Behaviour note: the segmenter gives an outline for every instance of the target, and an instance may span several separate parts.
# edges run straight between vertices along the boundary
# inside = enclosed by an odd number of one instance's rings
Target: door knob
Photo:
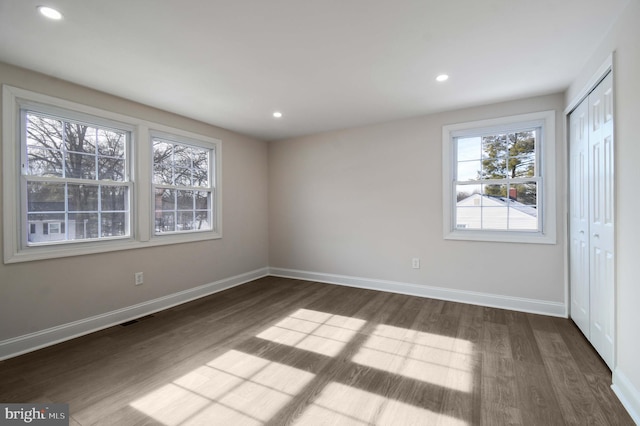
[[[599,234],[598,233],[594,233],[593,236],[595,238],[599,238]]]

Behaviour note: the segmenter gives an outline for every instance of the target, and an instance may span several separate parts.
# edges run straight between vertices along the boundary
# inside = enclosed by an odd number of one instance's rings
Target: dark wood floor
[[[261,425],[323,425],[491,425],[512,424],[535,425],[634,425],[610,389],[611,373],[570,320],[414,297],[322,284],[269,277],[146,317],[133,324],[108,329],[0,363],[0,402],[69,402],[72,425]]]

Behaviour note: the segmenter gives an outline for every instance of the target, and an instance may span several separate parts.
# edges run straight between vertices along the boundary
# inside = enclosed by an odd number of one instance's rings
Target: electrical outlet
[[[412,268],[415,269],[419,269],[420,267],[420,259],[418,258],[412,258]]]
[[[135,285],[142,285],[144,282],[144,277],[143,272],[138,272],[134,274],[135,280]]]

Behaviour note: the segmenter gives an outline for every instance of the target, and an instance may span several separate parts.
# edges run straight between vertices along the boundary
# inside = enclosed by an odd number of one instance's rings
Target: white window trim
[[[105,115],[98,116],[91,115],[86,112],[68,108],[57,107],[50,103],[40,103],[18,97],[18,130],[17,139],[12,140],[19,145],[18,157],[19,155],[18,165],[25,164],[27,160],[25,154],[23,121],[24,117],[20,112],[22,108],[33,112],[59,118],[63,120],[101,126],[127,132],[129,136],[126,145],[126,171],[127,179],[121,182],[114,182],[113,185],[127,187],[133,195],[133,180],[131,175],[132,157],[132,143],[135,126],[121,120],[107,119]],[[66,240],[42,242],[30,246],[27,250],[31,250],[38,246],[56,246],[82,244],[97,242],[101,244],[109,240],[129,240],[133,238],[133,228],[129,226],[129,235],[104,238],[93,238],[80,241],[72,241]],[[28,222],[27,214],[22,214],[19,203],[18,210],[22,222],[18,228],[27,230]],[[20,248],[29,246],[26,232],[21,232]],[[130,205],[130,223],[133,218],[134,210]],[[33,181],[42,180],[42,178],[31,176],[29,180]],[[72,178],[64,178],[68,182],[73,182]],[[19,198],[26,197],[23,192]],[[104,181],[96,180],[95,184],[99,183]],[[17,173],[21,173],[19,165]],[[21,181],[24,176],[20,176]],[[22,182],[18,181],[18,186]]]
[[[556,136],[555,125],[555,111],[544,111],[532,113],[442,126],[443,199],[443,239],[454,240],[549,244],[556,244],[556,200],[555,143]],[[499,128],[503,130],[510,128],[521,128],[522,124],[526,125],[537,122],[542,123],[541,143],[535,154],[539,157],[540,171],[540,177],[542,178],[541,199],[542,208],[540,212],[542,227],[540,232],[461,230],[455,228],[453,199],[454,201],[454,161],[456,160],[454,138],[467,134],[476,134],[492,128]]]
[[[217,139],[152,122],[104,110],[7,85],[2,85],[2,134],[3,214],[3,250],[4,264],[124,250],[163,245],[217,239],[222,238],[222,193],[221,189],[222,165],[222,142]],[[22,220],[20,187],[21,135],[20,108],[35,102],[40,110],[48,106],[97,119],[96,124],[100,123],[100,119],[118,122],[132,129],[131,135],[130,162],[134,165],[131,171],[131,181],[133,185],[132,196],[131,237],[112,240],[47,245],[26,247],[22,244],[22,232],[26,230]],[[215,221],[212,231],[168,235],[161,238],[153,238],[153,206],[151,188],[152,164],[151,131],[156,131],[198,141],[206,146],[212,146],[215,151]]]
[[[213,200],[212,216],[214,216],[211,230],[186,232],[175,232],[159,234],[155,234],[155,201],[152,189],[151,191],[153,175],[153,144],[149,142],[149,168],[150,166],[149,182],[150,212],[151,214],[148,232],[152,240],[165,240],[176,242],[194,241],[202,239],[209,239],[208,235],[217,235],[217,239],[221,237],[221,198],[218,192],[220,191],[221,169],[219,158],[221,154],[221,145],[219,140],[198,135],[191,133],[156,125],[154,128],[149,129],[149,141],[150,141],[155,137],[172,141],[178,143],[195,146],[213,150],[213,160],[209,166],[211,175]],[[204,238],[200,238],[199,235],[204,235]]]

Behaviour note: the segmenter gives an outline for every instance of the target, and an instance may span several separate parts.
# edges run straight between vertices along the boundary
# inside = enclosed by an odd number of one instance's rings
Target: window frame
[[[455,240],[522,243],[556,244],[556,197],[555,156],[555,111],[551,110],[448,125],[442,127],[443,199],[443,236],[445,240]],[[539,227],[538,231],[462,229],[456,227],[456,171],[457,163],[456,138],[477,136],[495,133],[501,133],[538,127],[541,129],[535,152],[538,171],[535,179],[538,184],[538,205],[537,210]]]
[[[191,135],[170,133],[165,131],[151,129],[149,133],[151,162],[150,167],[151,176],[149,177],[151,186],[150,194],[152,199],[151,206],[151,228],[150,234],[152,239],[181,240],[185,238],[197,238],[198,234],[214,233],[214,235],[219,234],[220,220],[221,211],[218,196],[218,184],[220,177],[220,167],[216,167],[217,161],[219,156],[220,144],[216,140],[205,138],[201,136],[195,138]],[[153,141],[155,138],[176,144],[206,149],[210,151],[208,169],[210,186],[206,189],[212,193],[209,207],[209,211],[211,215],[211,229],[203,230],[177,231],[160,233],[156,233],[155,228],[155,193],[156,185],[153,181]]]
[[[132,173],[132,145],[134,126],[77,111],[29,101],[19,102],[20,160],[20,184],[21,188],[20,205],[21,228],[26,230],[29,223],[29,213],[26,207],[27,200],[26,193],[29,182],[50,182],[68,185],[88,184],[99,188],[106,185],[111,186],[125,187],[129,190],[125,203],[127,207],[124,211],[128,217],[124,220],[128,223],[128,235],[91,238],[79,240],[58,240],[35,243],[30,243],[26,232],[21,232],[21,238],[20,245],[21,249],[30,248],[47,245],[54,246],[69,244],[76,244],[120,239],[125,240],[134,238],[132,220],[135,213],[132,201],[133,188]],[[66,122],[96,127],[103,129],[120,131],[126,134],[124,158],[124,177],[122,181],[111,181],[103,179],[99,179],[96,171],[96,179],[91,179],[68,177],[43,177],[22,172],[28,161],[27,156],[25,126],[26,118],[29,113],[37,114]],[[51,231],[51,224],[56,221],[50,221],[47,234],[51,235],[56,233]],[[64,213],[65,217],[78,212],[72,212],[67,208]],[[98,210],[99,215],[111,212]],[[96,150],[95,157],[99,157]]]
[[[105,110],[4,84],[2,88],[2,128],[3,224],[3,258],[4,264],[124,250],[163,245],[218,239],[222,238],[222,193],[221,189],[222,165],[222,140],[153,122]],[[25,246],[24,239],[30,230],[26,213],[22,207],[22,201],[27,195],[21,191],[23,143],[21,112],[23,108],[35,108],[41,112],[61,116],[61,111],[68,112],[73,116],[62,114],[63,118],[73,120],[79,117],[85,122],[101,125],[117,123],[117,129],[130,129],[130,135],[128,156],[130,180],[130,235],[113,239],[51,243],[34,246]],[[215,211],[211,231],[191,232],[154,237],[153,232],[154,219],[153,196],[151,189],[152,179],[152,132],[158,132],[198,142],[215,150],[215,158],[210,165],[216,185],[213,203]]]

